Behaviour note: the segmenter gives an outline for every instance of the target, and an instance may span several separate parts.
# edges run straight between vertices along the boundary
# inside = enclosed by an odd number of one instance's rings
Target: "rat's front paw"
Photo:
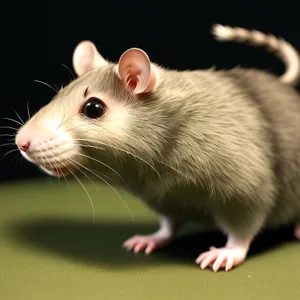
[[[210,247],[210,250],[201,254],[196,260],[196,264],[200,264],[201,269],[205,269],[207,266],[212,265],[213,272],[217,272],[221,268],[225,268],[226,272],[227,271],[240,264],[245,260],[247,253],[247,249],[243,249],[242,247],[236,248],[226,248],[228,247],[220,248]]]
[[[123,245],[127,250],[131,250],[133,249],[135,253],[142,252],[140,251],[145,251],[146,254],[148,254],[159,248],[165,247],[167,245],[171,242],[172,238],[168,236],[165,236],[153,234],[154,235],[138,235],[134,236],[126,241]]]

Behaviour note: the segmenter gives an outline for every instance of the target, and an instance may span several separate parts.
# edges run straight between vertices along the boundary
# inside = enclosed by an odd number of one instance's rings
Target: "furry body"
[[[282,57],[288,67],[286,72],[280,79],[264,71],[238,68],[226,71],[206,70],[184,71],[169,70],[151,62],[142,50],[134,48],[123,53],[118,64],[105,61],[91,42],[82,42],[76,49],[73,56],[74,67],[79,77],[59,92],[55,98],[28,121],[19,131],[16,138],[16,143],[24,156],[53,176],[67,176],[86,171],[103,176],[117,187],[121,187],[136,195],[161,215],[161,227],[156,233],[146,236],[136,236],[124,243],[127,248],[148,253],[169,243],[174,237],[181,224],[190,220],[218,227],[228,236],[227,244],[221,249],[212,248],[199,256],[196,261],[204,269],[211,263],[216,272],[221,266],[229,270],[245,259],[252,241],[262,228],[279,226],[300,221],[300,96],[292,85],[299,79],[300,64],[296,51],[286,42],[257,32],[219,27],[217,31],[219,38],[230,40],[239,39],[269,47]],[[95,118],[86,114],[84,108],[92,102],[102,109]],[[300,237],[300,227],[296,227],[295,236]]]

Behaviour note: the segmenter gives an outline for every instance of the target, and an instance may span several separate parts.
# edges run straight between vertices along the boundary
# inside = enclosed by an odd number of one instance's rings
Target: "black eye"
[[[82,113],[89,118],[98,118],[102,116],[105,112],[105,108],[104,103],[99,99],[94,97],[92,98],[91,98],[87,101],[82,110]]]

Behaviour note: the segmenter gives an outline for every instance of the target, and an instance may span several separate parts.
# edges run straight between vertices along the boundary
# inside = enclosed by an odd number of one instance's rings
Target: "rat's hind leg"
[[[160,226],[159,230],[151,234],[147,235],[138,235],[134,236],[126,241],[123,245],[128,251],[133,249],[135,253],[145,251],[146,254],[148,254],[159,248],[162,248],[170,244],[173,240],[179,228],[181,223],[177,221],[170,218],[164,217],[166,216],[161,216],[160,222]]]
[[[294,234],[297,239],[300,240],[300,223],[298,223],[295,227]]]
[[[231,270],[232,268],[241,264],[246,259],[251,243],[263,225],[270,209],[268,204],[260,206],[247,205],[244,201],[236,201],[228,204],[217,209],[216,214],[216,221],[222,231],[227,234],[227,242],[225,246],[220,248],[210,247],[209,251],[203,253],[196,259],[196,263],[200,265],[201,269],[205,269],[210,265],[215,273],[216,272],[223,267],[227,271]],[[257,202],[261,204],[263,201]]]

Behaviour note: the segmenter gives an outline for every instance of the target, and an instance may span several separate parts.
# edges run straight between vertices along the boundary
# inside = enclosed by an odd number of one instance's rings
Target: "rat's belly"
[[[137,190],[131,190],[130,192],[136,195],[152,209],[160,214],[185,221],[194,221],[209,225],[213,225],[214,223],[213,204],[216,199],[212,199],[207,192],[196,187],[183,187],[181,188],[177,187],[164,192],[160,189],[152,186]]]

